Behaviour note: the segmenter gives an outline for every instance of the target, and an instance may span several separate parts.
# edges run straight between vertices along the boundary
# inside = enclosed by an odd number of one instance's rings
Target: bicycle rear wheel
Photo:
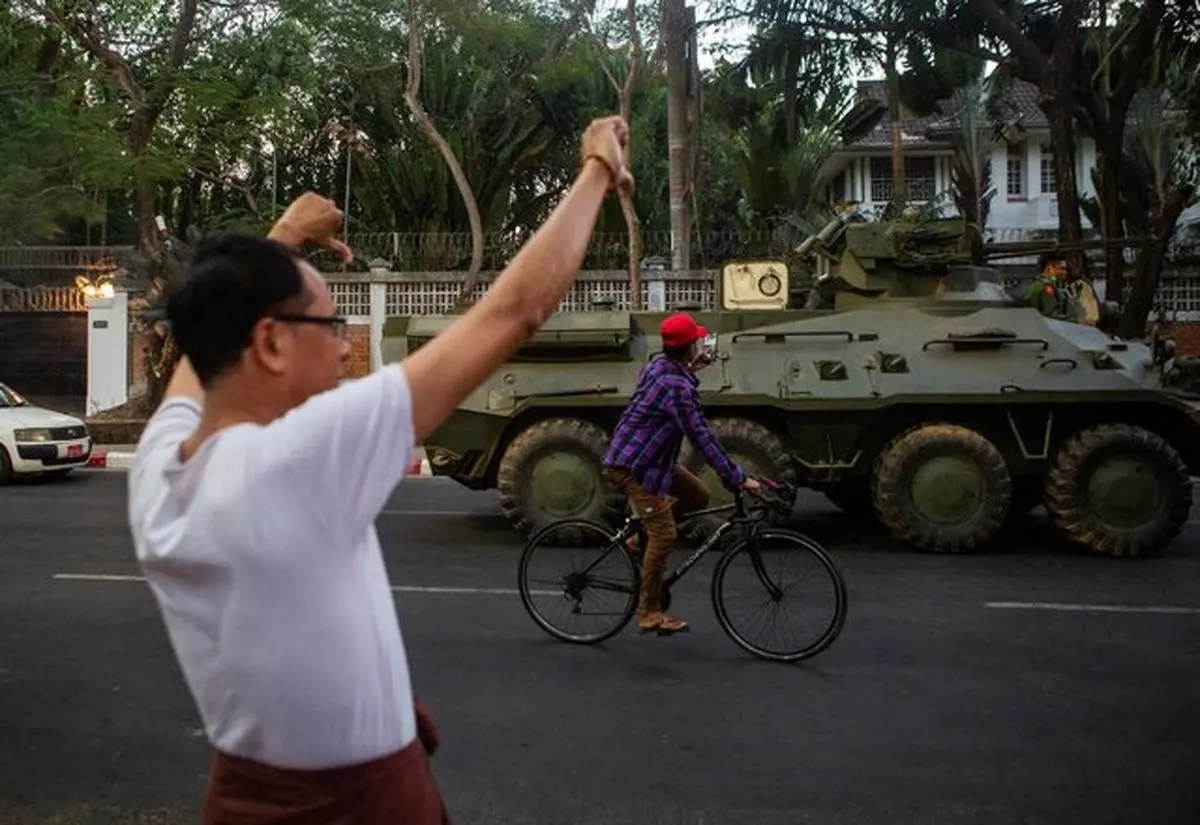
[[[533,620],[550,635],[563,641],[582,644],[594,644],[614,636],[626,626],[636,611],[641,575],[631,555],[613,532],[598,524],[584,520],[572,519],[552,523],[534,533],[527,542],[519,564],[518,586],[523,605]],[[590,631],[576,631],[567,626],[569,619],[585,615],[596,620]],[[555,539],[563,533],[574,535],[578,540],[567,547]],[[548,614],[557,612],[554,608],[565,609],[562,618],[551,618]],[[594,609],[589,597],[595,597]]]
[[[843,578],[827,552],[814,540],[789,529],[766,529],[739,541],[725,553],[715,569],[712,584],[712,599],[715,613],[722,628],[733,641],[744,649],[764,659],[789,662],[807,659],[825,650],[841,632],[847,613],[847,593]],[[752,638],[749,626],[765,612],[773,610],[797,626],[787,633],[788,642],[775,643]],[[789,568],[808,571],[815,584],[805,587],[796,609],[813,608],[811,619],[793,616],[783,601],[795,587],[797,576],[783,572]],[[768,623],[773,629],[777,622],[773,620]],[[817,607],[818,602],[827,602],[824,607]]]

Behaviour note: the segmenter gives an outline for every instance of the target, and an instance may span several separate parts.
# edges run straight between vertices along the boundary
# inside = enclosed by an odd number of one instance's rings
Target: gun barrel
[[[1132,237],[1134,238],[1091,239],[1071,244],[1065,244],[1050,240],[1027,241],[984,244],[983,255],[985,259],[993,259],[1009,257],[1019,257],[1043,253],[1059,253],[1118,248],[1143,248],[1150,244],[1150,239],[1145,237]]]

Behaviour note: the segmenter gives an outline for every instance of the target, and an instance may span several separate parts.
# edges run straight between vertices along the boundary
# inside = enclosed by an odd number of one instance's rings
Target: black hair
[[[692,344],[679,346],[664,346],[662,351],[664,355],[675,360],[683,360],[688,354]]]
[[[1066,262],[1062,254],[1050,252],[1044,252],[1039,255],[1037,265],[1038,272],[1043,272],[1052,263]]]
[[[253,329],[260,320],[307,296],[302,274],[297,264],[298,253],[275,241],[263,237],[239,233],[224,233],[202,238],[183,274],[169,287],[166,312],[171,331],[181,351],[189,360],[202,386],[207,389],[223,373],[235,365],[250,342]]]

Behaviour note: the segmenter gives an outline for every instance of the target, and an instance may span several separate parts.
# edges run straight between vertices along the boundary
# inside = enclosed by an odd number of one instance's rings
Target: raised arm
[[[332,202],[310,191],[304,194],[291,204],[269,231],[268,237],[298,250],[305,242],[317,243],[334,251],[344,261],[349,262],[353,256],[351,250],[336,237],[343,216]],[[176,366],[164,394],[163,402],[178,397],[190,398],[203,406],[205,393],[188,359],[183,356]]]
[[[603,199],[614,185],[631,189],[633,180],[622,165],[623,147],[628,137],[625,123],[618,117],[595,120],[583,135],[581,154],[583,161],[580,175],[553,214],[507,266],[484,297],[450,327],[401,363],[411,388],[415,433],[419,442],[435,431],[456,406],[512,355],[558,307],[581,266]]]

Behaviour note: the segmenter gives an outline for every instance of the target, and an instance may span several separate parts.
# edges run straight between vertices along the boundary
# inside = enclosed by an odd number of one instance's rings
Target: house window
[[[890,157],[871,157],[870,162],[870,198],[872,202],[889,202],[893,196],[892,161]]]
[[[1026,147],[1025,142],[1014,145],[1010,145],[1008,151],[1006,173],[1006,194],[1009,199],[1020,200],[1026,198],[1025,187],[1025,169]]]
[[[1040,175],[1040,188],[1042,194],[1054,194],[1056,190],[1055,160],[1053,150],[1051,145],[1047,143],[1041,144]]]
[[[936,199],[937,191],[936,161],[934,157],[906,157],[905,162],[905,171],[908,196],[911,200],[924,201],[930,201]]]
[[[905,174],[909,200],[926,201],[936,199],[937,189],[936,162],[935,157],[905,157]],[[878,156],[870,158],[870,195],[873,202],[888,202],[893,198],[894,193],[891,157]]]

